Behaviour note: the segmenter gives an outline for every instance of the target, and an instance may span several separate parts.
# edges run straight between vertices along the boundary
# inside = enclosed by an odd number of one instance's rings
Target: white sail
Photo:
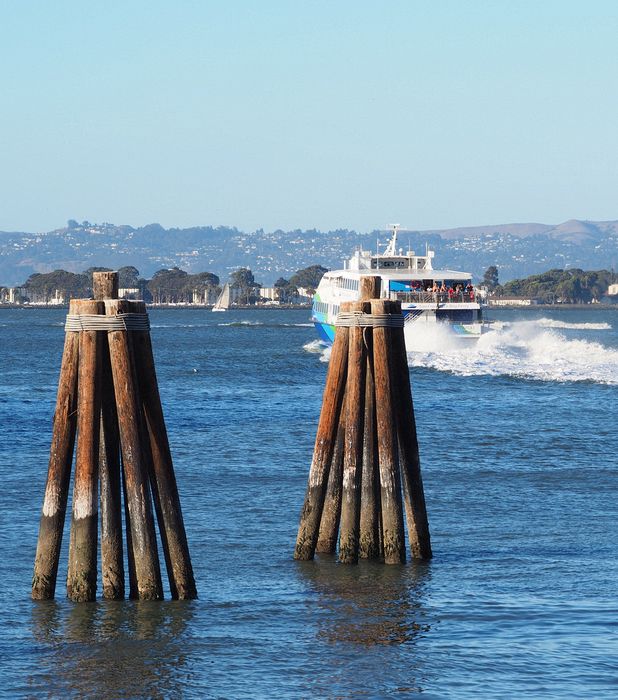
[[[230,286],[227,282],[224,286],[222,291],[215,303],[213,307],[212,311],[225,311],[229,309],[231,301],[231,295]]]

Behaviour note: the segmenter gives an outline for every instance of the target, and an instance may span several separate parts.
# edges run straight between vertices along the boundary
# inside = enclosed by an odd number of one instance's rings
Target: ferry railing
[[[478,300],[474,291],[469,292],[464,290],[463,291],[443,292],[414,291],[408,292],[391,292],[390,298],[405,303],[434,303],[438,304],[453,303],[470,303]]]

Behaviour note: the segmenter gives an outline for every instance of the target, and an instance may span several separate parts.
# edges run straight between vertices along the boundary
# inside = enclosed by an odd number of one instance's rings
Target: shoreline
[[[503,304],[499,305],[490,305],[482,307],[484,311],[494,311],[502,309],[515,309],[525,311],[531,311],[537,309],[541,309],[545,310],[549,309],[590,310],[618,310],[618,304],[597,303],[593,304],[545,304],[523,305],[514,304],[510,305]]]
[[[284,305],[236,305],[226,310],[228,312],[252,310],[258,311],[279,310],[311,310],[312,304],[286,304]],[[36,310],[44,310],[69,309],[69,304],[0,304],[0,310],[13,309]],[[214,305],[184,304],[151,304],[147,303],[146,306],[149,310],[166,309],[187,310],[197,310],[212,311]]]
[[[502,309],[515,309],[523,311],[531,311],[537,309],[601,310],[618,310],[618,304],[597,303],[599,304],[539,304],[522,306],[517,304],[509,305],[490,305],[482,307],[486,313]],[[288,304],[284,305],[252,305],[234,306],[228,309],[227,312],[244,311],[266,311],[273,310],[277,311],[292,310],[311,310],[312,304]],[[68,309],[68,304],[53,305],[49,304],[0,304],[0,310],[20,309],[27,310],[45,310]],[[212,311],[213,305],[181,304],[145,304],[149,310],[165,309]]]

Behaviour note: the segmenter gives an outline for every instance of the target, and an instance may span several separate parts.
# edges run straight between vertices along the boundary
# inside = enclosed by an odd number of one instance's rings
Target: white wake
[[[478,340],[458,339],[444,326],[424,327],[418,335],[406,338],[409,366],[427,368],[463,376],[511,376],[530,380],[554,382],[592,382],[618,386],[618,348],[607,346],[592,340],[567,338],[559,329],[535,322],[523,321],[495,325]],[[320,359],[327,363],[330,357],[330,349],[318,340],[304,346],[306,351],[321,353]],[[605,330],[605,324],[586,324],[586,330]],[[580,328],[583,324],[573,324]]]
[[[446,329],[438,328],[409,344],[408,360],[410,365],[451,372],[462,376],[485,375],[495,376],[506,375],[532,380],[562,382],[580,382],[585,381],[618,385],[618,349],[591,340],[567,338],[555,328],[548,328],[533,322],[515,322],[493,329],[469,345],[448,337]]]
[[[611,330],[612,328],[611,324],[603,322],[597,323],[585,323],[587,322],[575,323],[568,322],[547,318],[542,318],[537,321],[531,322],[546,328],[578,330]]]

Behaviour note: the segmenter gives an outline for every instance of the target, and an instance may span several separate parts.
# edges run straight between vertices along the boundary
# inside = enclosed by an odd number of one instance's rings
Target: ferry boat
[[[401,301],[404,318],[404,332],[407,347],[411,346],[412,338],[434,324],[442,324],[456,337],[475,340],[487,329],[483,321],[481,294],[473,287],[471,273],[442,269],[433,269],[434,252],[427,247],[425,255],[416,255],[414,251],[396,248],[399,224],[391,225],[391,238],[384,251],[374,253],[357,249],[349,260],[344,262],[344,269],[326,272],[317,287],[313,302],[312,319],[322,340],[330,344],[334,341],[335,323],[341,302],[358,300],[359,294],[359,284],[361,276],[379,276],[381,280],[381,298]]]

